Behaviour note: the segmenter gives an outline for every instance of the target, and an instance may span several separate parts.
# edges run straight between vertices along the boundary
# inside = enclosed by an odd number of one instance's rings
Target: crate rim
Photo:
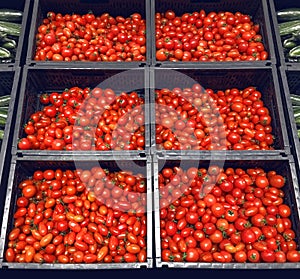
[[[7,188],[7,176],[6,170],[11,158],[10,156],[10,152],[12,136],[13,125],[12,121],[15,117],[16,107],[16,101],[18,93],[19,84],[21,69],[18,65],[7,69],[0,69],[0,74],[4,73],[8,73],[12,74],[12,85],[10,89],[10,93],[11,97],[9,105],[8,114],[7,120],[4,129],[4,135],[1,143],[0,150],[0,184],[1,200],[0,217],[1,219],[0,224],[4,223],[3,222],[4,205],[2,204],[5,200],[2,196],[5,192]],[[0,245],[1,247],[1,240]],[[1,269],[1,262],[0,267]]]
[[[160,61],[156,62],[152,65],[150,66],[153,66],[157,68],[179,68],[177,69],[184,68],[210,68],[208,69],[215,68],[250,68],[265,67],[269,67],[275,64],[267,60],[263,60],[265,61],[254,61],[250,62],[246,61],[240,61],[232,62],[234,61],[214,62],[193,62],[189,61],[185,62],[181,61],[176,62],[168,61]]]
[[[287,73],[291,73],[296,72],[300,74],[300,67],[292,67],[285,65],[279,67],[279,71],[280,73],[284,96],[285,101],[287,106],[287,120],[289,125],[290,125],[292,133],[292,138],[291,142],[293,146],[293,150],[292,151],[295,155],[295,160],[298,167],[300,168],[300,143],[299,139],[297,135],[297,128],[292,109],[288,109],[288,107],[292,107],[291,101],[290,98],[290,88],[287,79]]]
[[[2,269],[17,269],[28,270],[26,269],[35,270],[83,270],[87,270],[117,269],[127,269],[140,268],[140,269],[144,268],[149,269],[153,267],[153,259],[147,258],[146,262],[141,263],[135,262],[137,263],[93,263],[89,264],[85,263],[75,264],[63,264],[57,263],[53,264],[45,263],[40,264],[38,263],[12,263],[2,262]]]
[[[12,87],[10,92],[12,97],[10,101],[7,122],[4,129],[4,136],[0,149],[0,177],[1,187],[3,187],[2,182],[3,169],[5,165],[5,159],[7,155],[5,154],[9,154],[8,146],[8,142],[11,141],[11,137],[10,133],[13,126],[12,120],[17,101],[17,98],[20,80],[21,71],[21,67],[17,66],[12,66],[14,67],[9,67],[8,69],[0,68],[0,74],[3,72],[12,72],[13,74],[12,81]]]

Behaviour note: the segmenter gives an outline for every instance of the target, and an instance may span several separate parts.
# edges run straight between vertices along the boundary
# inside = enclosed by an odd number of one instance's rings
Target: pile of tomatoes
[[[162,260],[168,262],[196,262],[243,263],[247,262],[256,263],[264,262],[269,263],[300,262],[300,252],[295,239],[295,232],[292,227],[290,206],[284,203],[285,195],[283,189],[285,182],[285,178],[275,171],[266,171],[259,167],[243,169],[229,167],[224,169],[211,164],[208,168],[201,168],[191,167],[185,170],[178,166],[164,168],[159,172],[160,220],[161,254]]]
[[[31,114],[24,128],[25,137],[21,138],[18,143],[18,148],[24,150],[33,149],[50,150],[144,150],[145,142],[144,110],[143,106],[145,100],[135,91],[128,93],[122,92],[118,95],[110,88],[102,89],[98,87],[92,89],[74,86],[60,93],[56,92],[41,94],[39,99],[42,106],[42,109]]]
[[[189,149],[198,150],[267,150],[273,149],[274,138],[271,123],[272,119],[269,111],[261,98],[262,94],[256,87],[250,86],[242,89],[234,88],[223,90],[204,89],[200,84],[196,83],[190,88],[182,88],[177,87],[172,89],[164,88],[156,90],[156,140],[157,148],[169,150],[185,150]]]
[[[249,15],[238,12],[234,13],[227,11],[214,12],[214,11],[207,13],[203,10],[191,13],[185,13],[179,16],[171,9],[163,13],[155,13],[155,25],[156,59],[159,61],[223,61],[244,61],[265,60],[269,57],[264,45],[259,24],[254,23]]]
[[[57,169],[36,170],[32,176],[20,182],[17,189],[21,192],[16,201],[16,207],[14,213],[14,226],[8,233],[8,241],[5,253],[6,262],[37,263],[97,263],[146,262],[146,182],[143,174],[134,174],[129,171],[110,171],[99,166],[95,166],[90,169],[63,170]]]
[[[36,46],[34,60],[41,61],[145,61],[146,47],[146,34],[145,36],[146,24],[140,13],[134,13],[127,17],[118,16],[114,17],[107,13],[96,15],[91,12],[82,15],[74,13],[68,14],[55,13],[51,11],[47,13],[47,18],[43,19],[42,24],[38,26],[38,30],[36,36]]]

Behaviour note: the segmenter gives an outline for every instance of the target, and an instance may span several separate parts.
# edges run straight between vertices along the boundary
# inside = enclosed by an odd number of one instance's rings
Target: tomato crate
[[[283,111],[279,81],[275,66],[265,67],[239,68],[232,65],[221,68],[185,68],[175,67],[171,69],[167,68],[150,68],[150,103],[153,104],[151,108],[151,152],[156,153],[167,153],[176,155],[211,154],[211,151],[229,154],[264,154],[283,155],[290,154],[290,143],[287,133],[285,116]],[[239,127],[243,129],[238,132],[241,136],[241,141],[232,138],[238,130],[235,123],[232,127],[228,115],[235,115],[239,110],[243,119],[245,111],[253,111],[245,117],[252,123],[250,128],[254,134],[249,134],[247,129],[240,122]],[[236,109],[232,106],[233,98],[225,99],[224,94],[231,95],[232,89],[240,91],[236,94],[242,97],[245,107]],[[267,119],[263,118],[256,122],[258,112],[252,110],[251,105],[256,107],[257,101],[264,107],[263,111],[268,111]],[[260,139],[258,131],[262,125],[267,128],[264,132],[273,138],[264,146],[265,138]],[[259,96],[259,100],[251,97],[246,91],[250,88],[255,89],[254,95]],[[252,101],[248,103],[250,97]]]
[[[287,122],[289,126],[288,130],[288,134],[291,140],[292,144],[292,153],[294,154],[297,167],[299,168],[300,164],[300,147],[299,138],[298,134],[299,126],[296,113],[297,105],[295,97],[300,96],[300,67],[295,65],[287,67],[281,66],[279,69],[284,96],[283,100],[285,105],[284,106],[284,111],[287,117]]]
[[[298,9],[300,8],[300,3],[296,1],[288,0],[286,1],[270,0],[268,1],[269,5],[269,8],[271,17],[272,29],[274,40],[274,45],[276,46],[275,51],[278,58],[277,60],[281,66],[299,65],[299,59],[297,62],[297,59],[288,57],[289,48],[284,48],[284,44],[286,39],[291,39],[292,35],[293,34],[280,36],[279,25],[284,22],[284,21],[277,17],[277,13],[282,10],[287,9],[295,8]],[[299,42],[296,44],[299,45]],[[299,19],[300,21],[300,16]]]
[[[15,269],[109,269],[148,268],[152,267],[153,258],[152,253],[152,191],[151,162],[150,157],[144,158],[137,157],[129,159],[123,156],[108,157],[96,156],[85,156],[73,159],[54,156],[45,157],[41,156],[33,159],[13,157],[10,167],[3,222],[1,232],[0,256],[2,268]],[[55,195],[45,193],[40,197],[41,190],[37,189],[26,196],[30,204],[36,199],[38,207],[45,205],[42,215],[49,207],[53,213],[52,228],[48,226],[47,235],[52,234],[54,243],[47,241],[50,246],[62,244],[64,246],[63,242],[56,243],[55,237],[65,236],[64,240],[70,251],[65,251],[63,256],[60,252],[46,254],[43,250],[48,251],[47,246],[42,245],[36,252],[35,258],[26,258],[26,261],[18,260],[18,256],[13,259],[6,257],[9,253],[8,247],[13,229],[18,228],[18,212],[25,208],[20,205],[25,188],[17,186],[28,181],[34,181],[41,185],[42,180],[51,183],[55,183],[59,181],[62,187],[56,194],[61,193],[60,197],[56,196],[54,204],[49,204]],[[73,194],[68,194],[62,189],[70,186],[72,180],[77,186],[73,185]],[[75,233],[76,241],[72,244],[68,239]],[[81,218],[73,220],[67,218],[72,214]],[[79,231],[78,224],[82,235],[88,234],[84,239],[78,235]],[[54,214],[60,214],[61,221],[55,218]],[[118,254],[115,247],[116,243],[120,249]],[[25,218],[32,218],[26,214]],[[78,244],[87,249],[80,248]],[[90,241],[86,240],[89,235]],[[58,212],[58,208],[63,209]],[[59,226],[57,222],[62,222]],[[22,228],[24,224],[19,224]]]
[[[150,146],[150,137],[149,118],[148,69],[143,67],[134,69],[130,68],[123,69],[111,67],[97,68],[87,68],[35,67],[25,66],[22,77],[20,96],[18,104],[18,112],[12,149],[12,153],[22,156],[27,155],[71,155],[90,153],[95,154],[100,153],[110,156],[114,153],[139,155],[143,157],[147,153]],[[26,138],[35,143],[36,138],[41,144],[46,139],[60,139],[61,145],[34,145],[20,146],[19,139]],[[43,134],[44,138],[37,137],[39,128],[45,128],[50,122],[63,133],[55,134]],[[46,108],[48,114],[44,114],[43,119],[36,116],[35,112],[45,111]],[[35,130],[28,133],[24,126],[32,127],[32,120],[35,124]],[[48,97],[46,102],[52,98],[50,103],[45,104],[44,96]],[[49,114],[49,106],[55,114]],[[53,106],[56,96],[58,97]],[[46,116],[46,122],[39,122],[45,120]]]
[[[24,54],[27,48],[27,42],[26,37],[28,36],[30,16],[31,16],[32,1],[22,0],[13,0],[11,1],[1,1],[0,8],[4,13],[4,9],[14,10],[18,11],[22,14],[20,20],[16,21],[10,21],[13,23],[20,24],[20,30],[19,35],[12,34],[8,34],[6,30],[6,26],[0,26],[1,31],[3,27],[3,36],[5,36],[1,40],[0,46],[4,46],[11,53],[11,57],[0,59],[0,67],[9,67],[20,66],[24,64],[25,58]],[[6,44],[3,44],[7,41],[10,41],[10,47],[7,48]],[[11,47],[12,41],[13,40],[15,45]],[[1,18],[0,21],[4,21]]]
[[[12,139],[16,114],[16,105],[15,105],[18,95],[18,88],[20,76],[20,67],[9,67],[5,69],[0,68],[0,99],[5,97],[6,100],[4,104],[4,99],[2,99],[3,103],[2,109],[1,113],[5,113],[6,117],[5,123],[2,123],[1,127],[2,133],[2,139],[0,139],[0,183],[1,181],[0,190],[0,226],[2,221],[2,214],[4,206],[6,185],[8,175],[6,170],[6,166],[10,159],[10,150],[12,143]],[[5,96],[9,96],[8,100]],[[1,118],[3,122],[3,118],[1,117]]]
[[[199,64],[211,67],[225,65],[230,57],[236,65],[244,66],[247,65],[269,65],[276,63],[276,59],[267,4],[266,0],[251,1],[251,5],[244,1],[240,0],[201,1],[191,0],[176,2],[169,0],[158,1],[156,0],[151,2],[151,33],[153,34],[152,45],[152,65],[167,67],[173,67],[175,62],[178,66]],[[226,22],[220,23],[224,28],[229,24],[234,27],[234,22],[231,17],[237,15],[247,16],[248,27],[254,31],[257,38],[252,39],[262,41],[258,49],[250,49],[249,43],[244,49],[240,43],[226,40],[229,35],[232,39],[238,38],[233,34],[225,34],[228,30],[221,30],[220,36],[215,37],[211,32],[213,28],[212,24],[205,19],[213,18],[216,19],[217,14],[226,12],[231,14],[225,14],[226,18]],[[218,45],[210,46],[213,41],[218,41],[219,39],[223,49],[217,49]],[[245,41],[250,42],[248,32],[244,37]],[[196,34],[194,42],[192,36],[188,37],[191,33]],[[226,54],[223,58],[220,53],[226,50]],[[268,52],[262,52],[262,57],[258,56],[261,50]],[[259,45],[251,45],[251,47],[256,47]],[[231,18],[227,22],[227,16]],[[171,26],[175,23],[175,29]],[[160,27],[164,24],[168,27]],[[160,19],[163,24],[159,25]],[[222,46],[226,44],[226,49]],[[173,46],[170,42],[174,42]]]
[[[291,155],[286,157],[262,156],[252,156],[248,157],[230,156],[226,157],[218,156],[211,157],[207,156],[183,156],[179,157],[159,155],[153,158],[154,182],[154,199],[155,249],[156,267],[161,268],[232,269],[298,269],[300,265],[298,256],[300,244],[299,218],[300,208],[299,190],[294,161]],[[281,240],[281,244],[277,243],[282,248],[285,240],[279,236],[283,231],[274,229],[277,221],[279,225],[283,219],[287,221],[292,234],[291,243],[295,249],[290,255],[286,255],[286,261],[276,263],[275,256],[277,245],[269,249],[274,251],[267,255],[261,250],[255,250],[261,245],[265,245],[268,240],[268,229],[273,230]],[[265,208],[277,208],[278,215],[272,222],[269,218],[273,213],[267,213],[263,222],[257,219],[256,210],[248,215],[249,207],[245,208],[249,201],[245,193],[251,188],[254,192],[267,191],[275,187],[275,192],[280,191],[280,203],[263,201],[259,204]],[[239,202],[230,201],[237,189],[232,187],[238,187],[242,197]],[[233,240],[238,234],[241,238],[237,242]],[[229,179],[231,173],[238,181]],[[252,230],[252,241],[248,238]],[[260,238],[261,232],[267,238]],[[258,200],[265,199],[262,195]],[[246,228],[241,223],[247,223]],[[281,209],[287,209],[285,213]],[[258,232],[256,237],[254,231]]]
[[[150,47],[151,43],[150,30],[150,1],[146,0],[140,1],[136,0],[126,1],[118,0],[94,1],[69,0],[65,1],[51,0],[34,0],[33,12],[27,52],[26,57],[26,64],[31,66],[44,65],[66,65],[79,66],[83,63],[84,67],[101,67],[106,64],[123,67],[142,67],[150,63]],[[42,29],[47,18],[54,24],[60,24],[61,19],[69,23],[65,30],[65,34],[55,32],[56,37],[66,36],[68,44],[68,53],[61,48],[57,48],[57,41],[53,38],[46,43],[53,49],[45,57],[42,50],[41,54],[38,48],[42,48],[37,38],[43,33]],[[46,21],[49,30],[53,28]],[[85,18],[92,13],[94,17]],[[126,34],[126,35],[117,37],[118,34]],[[120,29],[128,31],[121,32]],[[68,17],[73,14],[73,18]],[[123,27],[119,26],[124,23]],[[70,54],[70,49],[73,50]]]

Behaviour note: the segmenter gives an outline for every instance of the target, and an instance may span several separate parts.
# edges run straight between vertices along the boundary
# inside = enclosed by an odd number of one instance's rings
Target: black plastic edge
[[[114,69],[121,68],[140,68],[147,67],[149,63],[139,62],[79,62],[81,61],[73,62],[54,62],[30,61],[27,65],[27,66],[34,67],[42,67],[49,68],[47,67],[75,68],[89,68],[100,69],[105,68],[109,69],[116,68]]]
[[[279,114],[279,120],[281,124],[281,130],[283,134],[284,148],[290,155],[291,152],[291,145],[289,140],[288,133],[286,125],[286,120],[284,112],[283,103],[281,95],[282,95],[280,89],[280,79],[277,73],[277,69],[276,67],[272,67],[272,71],[274,79],[273,78],[275,87],[277,102],[278,106],[277,107]]]
[[[286,73],[290,70],[299,72],[299,77],[300,75],[300,66],[297,70],[293,69],[288,68],[290,67],[280,66],[278,70],[280,75],[281,84],[283,92],[283,99],[285,106],[285,113],[287,116],[288,131],[288,135],[291,139],[292,147],[292,153],[295,158],[295,162],[298,170],[299,169],[300,171],[300,142],[297,133],[297,128],[293,112],[292,105],[290,97],[290,88],[288,82]],[[300,177],[300,173],[298,172],[297,174],[299,178]]]
[[[24,14],[26,14],[26,19],[22,20],[22,34],[21,38],[22,42],[22,49],[20,50],[19,57],[17,57],[17,61],[21,67],[24,64],[25,56],[26,51],[28,43],[28,36],[30,28],[31,14],[32,16],[31,12],[33,3],[32,0],[29,1],[25,0],[26,4],[24,11]]]
[[[231,152],[233,153],[228,152],[225,156],[219,151],[214,151],[201,155],[201,157],[197,154],[184,154],[176,156],[171,156],[167,154],[159,153],[152,155],[152,162],[156,162],[159,160],[178,160],[211,161],[223,161],[221,160],[228,161],[237,161],[237,163],[240,161],[270,161],[274,160],[281,161],[287,161],[290,163],[295,163],[294,156],[291,154],[287,154],[286,156],[276,155],[274,157],[272,153],[263,155],[263,154],[258,155],[249,153],[246,157],[242,152]]]
[[[11,91],[11,98],[9,106],[9,111],[8,115],[7,122],[4,129],[4,137],[2,141],[1,147],[0,160],[0,183],[1,181],[0,188],[1,186],[0,193],[1,197],[0,198],[1,202],[0,203],[0,227],[3,220],[2,217],[2,212],[4,204],[2,198],[3,192],[6,190],[7,184],[9,167],[11,159],[11,154],[10,150],[12,145],[12,138],[14,129],[14,125],[16,116],[16,105],[18,97],[19,82],[21,73],[21,67],[13,67],[15,68],[10,68],[6,71],[11,71],[13,74],[13,83]],[[0,68],[0,74],[6,70]]]
[[[156,61],[154,65],[153,66],[160,68],[192,68],[190,69],[207,68],[209,69],[214,68],[230,68],[234,67],[245,68],[269,67],[273,65],[274,64],[269,61],[265,61],[255,61],[251,62],[243,61],[230,62],[232,61],[216,62],[205,62],[201,63],[195,62],[181,62],[183,61],[175,62],[168,61],[164,62]]]

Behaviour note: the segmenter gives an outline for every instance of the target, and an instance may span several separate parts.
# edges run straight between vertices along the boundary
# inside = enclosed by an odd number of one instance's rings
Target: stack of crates
[[[82,1],[34,0],[26,2],[24,11],[32,16],[24,26],[28,41],[23,37],[24,46],[14,64],[0,68],[0,78],[4,93],[11,92],[12,98],[10,105],[9,123],[5,128],[5,138],[2,143],[0,167],[1,187],[1,206],[0,267],[10,269],[97,269],[166,268],[229,269],[291,269],[300,267],[300,262],[237,261],[234,257],[228,262],[205,257],[204,253],[195,260],[188,258],[185,248],[178,252],[176,247],[171,249],[171,234],[166,237],[166,223],[170,221],[177,225],[173,235],[183,235],[183,229],[179,225],[180,218],[176,215],[184,198],[189,197],[199,211],[205,196],[218,190],[211,189],[203,195],[192,191],[194,181],[179,176],[198,169],[197,176],[212,169],[244,171],[258,169],[266,173],[275,171],[286,179],[282,190],[282,203],[288,205],[293,213],[290,217],[291,228],[295,233],[296,250],[300,250],[300,199],[298,186],[300,161],[300,150],[296,124],[293,118],[289,93],[299,94],[299,67],[284,60],[274,13],[289,1],[255,0],[250,3],[240,0],[200,1],[188,0],[177,2],[169,0],[134,0]],[[32,181],[36,175],[50,170],[54,173],[91,173],[100,167],[106,174],[105,178],[88,179],[84,182],[87,199],[92,203],[107,210],[103,221],[95,231],[107,225],[108,233],[103,232],[105,241],[98,245],[97,251],[109,243],[111,234],[122,240],[125,248],[130,243],[129,236],[136,229],[136,246],[143,247],[143,252],[131,249],[121,252],[114,248],[110,250],[111,256],[97,261],[95,256],[76,262],[75,258],[56,257],[48,256],[48,260],[25,259],[10,261],[7,252],[13,240],[11,234],[16,225],[16,218],[26,216],[17,211],[26,181]],[[142,127],[144,142],[141,148],[130,148],[127,135],[120,122],[115,125],[116,134],[111,137],[112,142],[119,135],[123,135],[125,144],[104,150],[91,145],[88,149],[72,142],[70,149],[36,148],[20,148],[19,142],[28,135],[24,130],[36,112],[43,111],[48,104],[40,103],[44,95],[62,94],[72,88],[92,90],[109,90],[115,92],[114,99],[103,108],[113,108],[113,101],[122,102],[122,95],[134,92],[143,103],[126,111],[125,118],[132,121],[135,130]],[[157,49],[156,22],[157,15],[172,10],[178,16],[204,10],[207,14],[229,11],[233,13],[240,12],[250,16],[252,21],[260,27],[261,38],[268,55],[266,60],[226,61],[160,61],[156,56]],[[51,13],[60,14],[84,14],[91,12],[96,15],[107,13],[113,17],[121,16],[125,18],[137,13],[145,20],[146,58],[139,61],[69,61],[37,60],[35,55],[39,28]],[[272,148],[249,149],[228,147],[228,142],[219,142],[219,149],[210,148],[202,142],[201,148],[195,148],[193,135],[184,134],[185,124],[194,134],[197,123],[189,122],[189,117],[195,114],[201,116],[205,108],[201,94],[205,94],[209,104],[213,92],[226,92],[230,89],[242,90],[252,88],[261,94],[260,98],[271,118],[268,128],[272,133]],[[135,181],[142,178],[143,192],[125,190],[123,183],[125,174],[135,175]],[[115,220],[134,217],[137,223],[135,228],[125,220],[113,225],[121,229],[126,222],[126,229],[113,230],[112,225],[107,224],[107,212],[116,209]],[[122,196],[109,190],[96,197],[94,187],[97,182],[123,190]],[[185,115],[176,108],[178,99],[195,111]],[[77,128],[90,137],[91,127],[81,128],[80,118],[76,118],[73,129]],[[54,202],[69,208],[60,195]],[[192,222],[185,227],[194,233],[196,225]],[[225,135],[228,123],[218,123]],[[197,85],[198,97],[188,93]],[[215,126],[207,127],[206,135],[214,132]],[[160,94],[173,91],[170,95],[160,99]],[[219,120],[221,113],[210,107]],[[180,148],[173,148],[178,136]],[[88,107],[89,98],[80,105]],[[211,184],[219,189],[220,181]],[[97,110],[94,115],[89,113],[90,120],[98,114]],[[164,173],[174,171],[169,177]],[[42,259],[45,251],[38,255]],[[113,183],[107,182],[113,176]],[[83,109],[78,114],[88,112]],[[174,117],[167,120],[168,115]]]

